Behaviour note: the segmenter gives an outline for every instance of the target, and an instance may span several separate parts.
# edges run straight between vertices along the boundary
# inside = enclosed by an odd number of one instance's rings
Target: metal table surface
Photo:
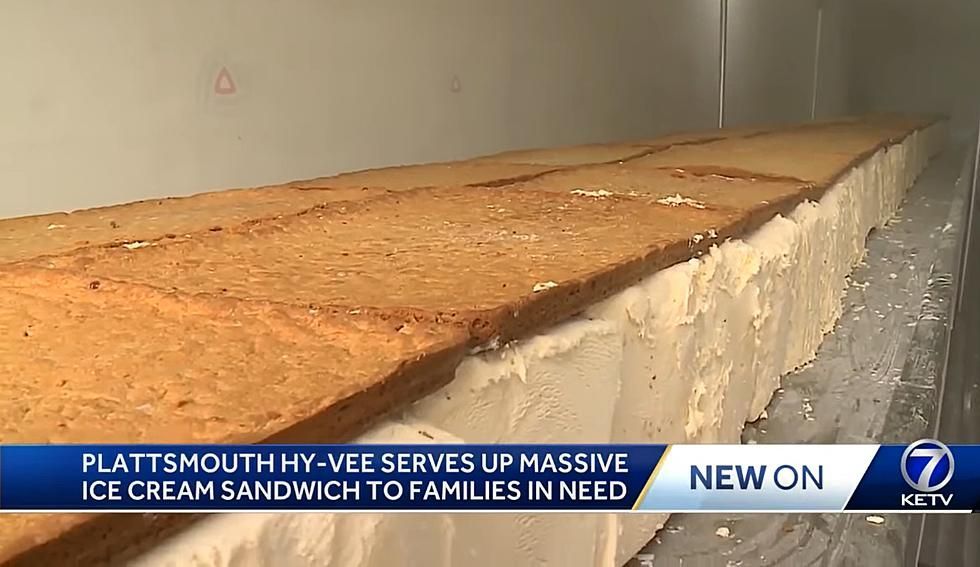
[[[972,164],[969,160],[963,178],[969,180],[966,213],[955,290],[950,322],[950,338],[947,351],[945,380],[939,410],[933,425],[935,438],[951,443],[980,443],[980,340],[980,228],[980,221],[977,217],[978,203],[978,183],[980,175],[980,128],[977,143],[973,149]],[[935,515],[919,517],[913,527],[919,534],[918,540],[909,539],[906,550],[906,562],[910,565],[933,567],[959,565],[980,566],[980,513],[967,516]]]
[[[866,258],[851,275],[838,326],[824,340],[813,363],[786,377],[767,409],[767,418],[746,426],[743,443],[870,443],[907,442],[935,435],[941,398],[962,395],[957,388],[942,389],[951,343],[950,321],[956,301],[962,245],[969,200],[973,149],[949,149],[931,163],[910,190],[899,213],[887,226],[869,235]],[[881,565],[958,565],[957,557],[923,560],[932,548],[946,549],[946,543],[936,545],[935,540],[948,529],[923,526],[922,516],[888,515],[878,518],[849,514],[680,514],[672,516],[665,527],[631,563],[629,567],[658,566]],[[967,534],[980,535],[975,531],[961,530],[960,550]]]

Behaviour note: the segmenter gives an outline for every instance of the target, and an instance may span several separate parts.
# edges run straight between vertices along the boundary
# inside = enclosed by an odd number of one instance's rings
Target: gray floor
[[[839,325],[823,344],[814,363],[786,378],[767,410],[768,418],[747,426],[742,438],[745,443],[844,443],[905,442],[934,435],[939,404],[943,394],[973,400],[957,390],[941,391],[948,344],[952,344],[949,321],[953,308],[965,217],[969,179],[963,180],[965,157],[971,152],[949,150],[930,165],[911,190],[899,214],[889,225],[869,236],[867,257],[852,275]],[[918,556],[925,565],[959,565],[958,555],[927,560],[933,549],[946,550],[950,545],[980,536],[975,528],[958,530],[959,539],[948,541],[948,527],[922,526],[921,517],[888,514],[879,525],[863,515],[833,514],[677,514],[630,565],[683,566],[844,565],[885,566],[907,564]],[[980,361],[963,362],[960,368],[979,368]]]

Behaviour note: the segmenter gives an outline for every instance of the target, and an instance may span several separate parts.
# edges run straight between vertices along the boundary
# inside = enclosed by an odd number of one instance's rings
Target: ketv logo
[[[954,473],[954,460],[951,450],[941,442],[933,440],[920,440],[910,445],[901,456],[901,472],[906,483],[917,492],[902,494],[901,501],[903,507],[915,507],[932,508],[950,505],[953,495],[936,493],[951,481]]]

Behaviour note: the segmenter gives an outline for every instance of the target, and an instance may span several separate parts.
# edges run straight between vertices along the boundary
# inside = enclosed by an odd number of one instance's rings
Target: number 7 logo
[[[901,467],[903,476],[907,484],[914,489],[924,492],[934,492],[944,487],[952,478],[954,467],[952,452],[948,447],[938,441],[930,440],[920,440],[908,447],[902,456]],[[933,476],[938,472],[942,475],[940,480],[933,484]],[[924,465],[922,463],[923,459],[927,459]]]

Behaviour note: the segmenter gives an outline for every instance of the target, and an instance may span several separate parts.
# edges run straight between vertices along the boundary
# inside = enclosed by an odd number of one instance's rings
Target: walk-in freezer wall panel
[[[852,13],[850,35],[854,41],[852,62],[850,70],[851,106],[859,112],[887,110],[910,112],[938,112],[950,114],[954,133],[961,138],[968,137],[976,125],[980,92],[980,3],[973,0],[936,0],[925,2],[914,0],[856,0],[849,5]]]
[[[285,5],[258,0],[179,1],[107,0],[95,4],[53,0],[5,3],[0,21],[0,60],[4,88],[0,90],[0,217],[92,206],[234,186],[248,186],[380,165],[458,158],[512,148],[648,136],[676,129],[710,127],[715,123],[718,13],[715,0],[621,0],[611,5],[590,0],[374,0],[298,0]]]

